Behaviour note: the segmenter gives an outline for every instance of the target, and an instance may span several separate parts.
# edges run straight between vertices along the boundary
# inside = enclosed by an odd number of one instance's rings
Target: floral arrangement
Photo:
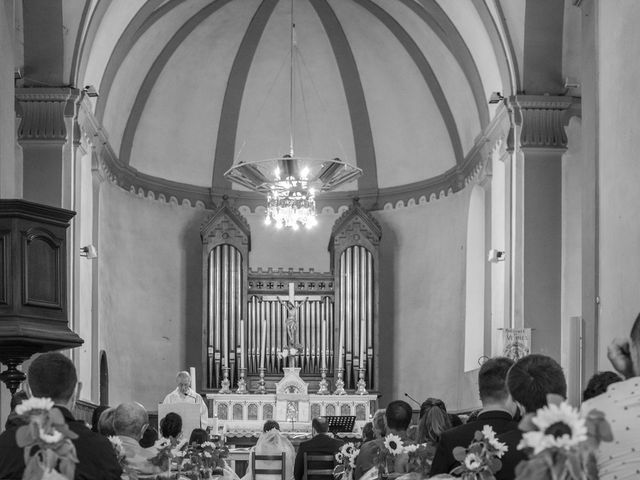
[[[495,479],[495,474],[503,467],[500,458],[508,451],[508,447],[503,443],[497,440],[495,433],[490,425],[484,425],[482,431],[476,431],[473,440],[468,448],[460,447],[453,448],[453,457],[462,464],[452,470],[451,474],[459,476],[465,480],[488,480]]]
[[[527,414],[520,423],[519,428],[525,432],[518,448],[529,454],[529,460],[518,464],[515,471],[517,480],[594,480],[598,478],[595,453],[600,442],[613,440],[611,429],[602,412],[593,409],[584,416],[557,395],[547,395],[548,406],[540,409],[535,413]]]
[[[304,346],[300,343],[296,344],[288,345],[283,346],[282,350],[277,353],[278,358],[284,360],[289,357],[293,357],[302,354],[304,351]]]
[[[124,469],[126,462],[126,456],[124,447],[121,440],[118,436],[109,436],[108,438],[114,450],[117,459],[120,466]]]
[[[394,434],[387,434],[384,440],[384,448],[379,450],[376,463],[379,478],[387,477],[391,474],[399,474],[409,472],[419,474],[419,476],[426,476],[429,472],[431,467],[432,453],[432,448],[427,444],[417,444],[411,443],[405,444],[401,438]]]
[[[79,436],[69,429],[61,411],[55,407],[51,399],[34,397],[24,401],[16,407],[16,413],[25,423],[16,430],[16,442],[18,446],[24,449],[26,467],[23,475],[23,479],[74,479],[75,467],[78,462],[75,447],[71,441]]]
[[[228,448],[223,446],[219,446],[212,442],[204,442],[200,445],[195,442],[181,449],[174,452],[174,460],[177,470],[183,476],[191,480],[209,479],[212,475],[221,475],[226,464],[225,460],[228,456]]]
[[[353,478],[353,471],[354,473],[356,459],[359,453],[359,449],[356,448],[355,444],[350,442],[343,445],[335,456],[337,463],[333,472],[334,477],[339,480],[349,480]]]

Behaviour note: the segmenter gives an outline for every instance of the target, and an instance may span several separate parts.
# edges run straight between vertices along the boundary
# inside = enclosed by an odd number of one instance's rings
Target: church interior
[[[440,397],[454,413],[478,408],[477,371],[484,359],[505,353],[505,332],[525,332],[528,350],[554,357],[563,367],[574,404],[591,374],[608,368],[606,346],[615,336],[626,336],[639,309],[640,172],[635,145],[639,119],[640,2],[583,0],[12,0],[0,2],[0,363],[0,418],[9,415],[10,386],[17,389],[34,353],[62,348],[74,361],[82,387],[79,400],[90,406],[137,400],[152,412],[175,385],[176,371],[194,369],[195,389],[204,396],[245,381],[248,392],[271,391],[282,376],[283,349],[296,346],[294,364],[314,395],[324,381],[332,394],[341,380],[348,394],[365,393],[381,406],[394,399]],[[271,198],[229,178],[232,168],[269,158],[290,166],[297,158],[329,159],[359,175],[316,194],[314,227],[265,225]],[[250,181],[263,174],[255,168],[244,171]]]

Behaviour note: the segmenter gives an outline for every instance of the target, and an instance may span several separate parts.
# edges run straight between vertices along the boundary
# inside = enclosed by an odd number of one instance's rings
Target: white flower
[[[205,451],[206,452],[203,452],[204,457],[209,458],[213,457],[212,456],[209,452]]]
[[[403,443],[400,437],[396,435],[392,434],[388,434],[385,438],[384,443],[385,446],[391,454],[396,455],[400,455],[403,451]]]
[[[288,357],[289,353],[287,349],[284,349],[280,354],[281,358],[283,358],[283,359]]]
[[[54,427],[51,434],[46,433],[42,428],[39,428],[39,434],[40,438],[46,443],[53,444],[57,443],[64,438],[61,432],[57,431]]]
[[[178,457],[184,457],[186,453],[185,451],[181,450],[175,450],[177,451],[172,451],[173,456]]]
[[[345,444],[340,448],[340,451],[344,456],[349,457],[353,456],[354,451],[356,450],[355,447],[354,443],[350,442]]]
[[[289,350],[289,354],[292,355],[296,355],[298,352],[296,348],[295,347],[291,347]]]
[[[343,454],[339,452],[335,454],[335,458],[338,463],[342,463],[344,458]]]
[[[465,458],[464,462],[468,470],[473,471],[479,469],[482,465],[481,459],[475,454],[473,453],[469,453]]]
[[[53,401],[49,398],[31,397],[20,404],[16,406],[15,411],[18,415],[22,415],[31,410],[50,410],[54,405]]]
[[[481,433],[484,437],[486,439],[490,441],[495,439],[495,433],[490,425],[484,425]]]
[[[496,455],[499,459],[500,458],[508,451],[508,448],[506,444],[497,440],[498,439],[494,438],[488,440],[490,444],[496,451]]]
[[[121,439],[117,436],[108,436],[108,439],[116,450],[121,450],[124,448]]]
[[[568,450],[576,446],[587,439],[587,431],[585,420],[581,418],[578,410],[573,408],[567,402],[563,402],[558,405],[552,404],[538,410],[532,422],[538,427],[539,431],[527,432],[523,434],[523,438],[518,448],[520,449],[529,447],[534,449],[534,455],[539,453],[545,449],[554,447]]]
[[[413,445],[408,445],[404,447],[404,452],[407,453],[412,453],[416,451],[419,447],[419,445],[415,444],[411,444]]]

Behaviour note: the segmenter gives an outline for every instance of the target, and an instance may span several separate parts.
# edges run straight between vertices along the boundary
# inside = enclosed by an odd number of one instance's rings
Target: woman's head
[[[97,424],[97,432],[105,436],[112,436],[116,435],[115,428],[114,429],[115,408],[109,407],[100,414]]]
[[[263,428],[263,432],[267,432],[273,429],[280,430],[280,426],[278,422],[274,420],[268,420],[264,423]]]
[[[161,420],[160,425],[160,431],[161,435],[165,438],[169,438],[171,437],[175,438],[179,436],[182,430],[182,420],[180,416],[176,413],[170,412]]]
[[[206,431],[205,430],[200,428],[195,428],[191,433],[189,440],[189,444],[197,443],[195,444],[200,445],[208,440],[208,436]]]
[[[376,438],[380,438],[384,437],[387,433],[387,429],[385,417],[385,409],[379,409],[373,414],[372,422],[374,434]]]
[[[374,439],[375,437],[373,426],[373,422],[368,422],[363,426],[362,433],[362,441],[363,443]]]
[[[434,444],[438,442],[442,432],[451,428],[451,422],[444,406],[443,402],[437,399],[428,399],[433,401],[426,405],[426,401],[421,407],[422,415],[419,422],[418,431],[418,443],[427,443]]]

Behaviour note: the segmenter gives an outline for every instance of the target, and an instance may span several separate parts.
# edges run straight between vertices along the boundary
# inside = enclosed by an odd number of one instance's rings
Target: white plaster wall
[[[175,385],[175,373],[190,366],[200,366],[202,297],[201,290],[201,245],[199,227],[206,214],[204,210],[163,203],[135,196],[109,183],[104,183],[102,187],[99,267],[100,271],[100,347],[108,354],[110,384],[110,404],[114,405],[124,401],[137,400],[151,410],[157,410],[157,404]],[[197,368],[197,377],[201,378],[201,369]]]
[[[384,333],[384,342],[380,349],[380,375],[382,394],[380,401],[383,405],[394,399],[404,399],[404,391],[420,401],[432,395],[442,398],[450,410],[474,407],[473,378],[464,376],[463,370],[464,346],[461,340],[464,336],[465,254],[467,216],[470,188],[461,192],[426,204],[402,209],[377,211],[374,215],[382,223],[383,231],[380,254],[381,261],[380,282],[380,331]]]
[[[611,369],[606,357],[606,346],[614,336],[628,336],[633,322],[640,309],[640,255],[637,250],[640,243],[640,189],[640,165],[638,161],[637,139],[640,133],[640,98],[636,93],[640,80],[640,70],[638,64],[640,53],[640,31],[637,26],[637,20],[640,16],[640,2],[633,0],[619,0],[614,8],[609,8],[608,2],[597,2],[598,27],[597,60],[599,64],[599,153],[600,215],[599,236],[600,272],[599,369]]]

